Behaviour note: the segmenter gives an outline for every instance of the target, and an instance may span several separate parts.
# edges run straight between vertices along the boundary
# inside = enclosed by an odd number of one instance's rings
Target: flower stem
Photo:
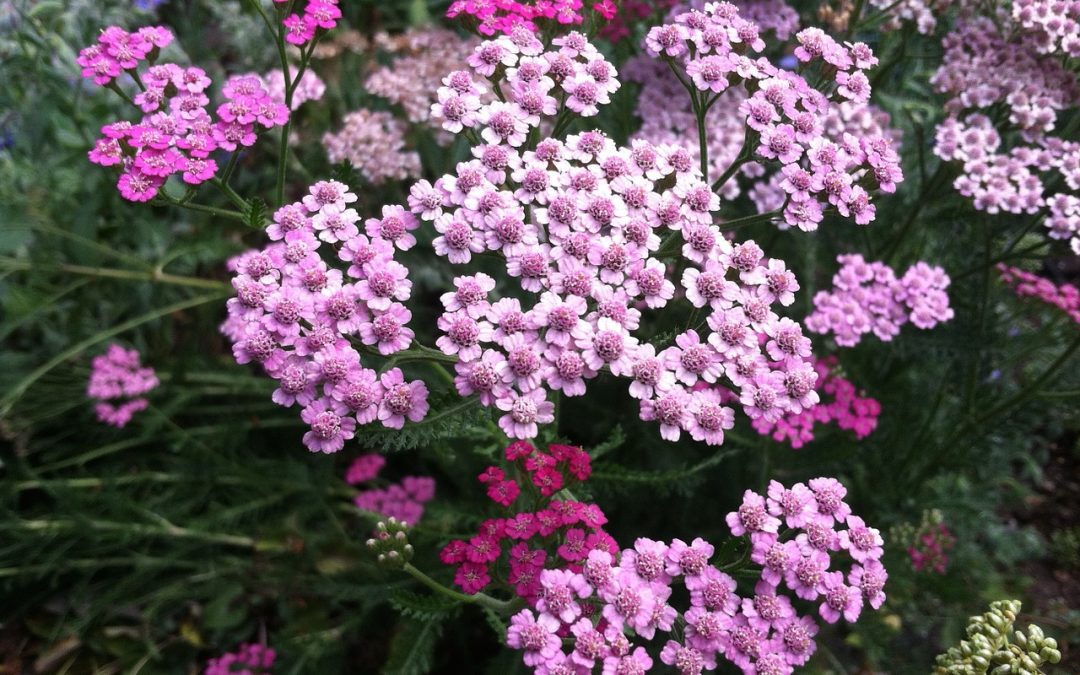
[[[505,601],[497,599],[482,593],[477,593],[473,595],[469,595],[459,592],[447,587],[433,579],[410,563],[405,563],[403,570],[410,575],[434,591],[452,599],[465,603],[474,604],[490,609],[500,614],[507,615],[517,607],[516,601]]]
[[[38,262],[22,261],[0,256],[0,269],[13,270],[47,269],[85,276],[107,278],[149,281],[173,285],[222,290],[229,288],[227,284],[214,280],[175,275],[156,270],[146,271],[64,264],[47,264]]]

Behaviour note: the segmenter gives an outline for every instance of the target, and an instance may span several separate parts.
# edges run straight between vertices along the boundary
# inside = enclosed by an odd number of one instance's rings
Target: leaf
[[[391,642],[389,655],[382,672],[387,675],[421,675],[430,671],[435,647],[443,629],[444,616],[436,619],[425,621],[408,621],[403,623]]]
[[[409,450],[432,444],[438,440],[462,435],[468,430],[482,427],[490,419],[488,411],[480,406],[476,398],[462,400],[441,409],[431,411],[425,419],[415,424],[407,424],[402,430],[386,429],[373,430],[365,434],[363,441],[365,447],[387,451]]]
[[[261,229],[264,227],[268,218],[268,210],[266,202],[263,199],[255,197],[250,201],[248,210],[245,216],[247,222],[251,227]]]
[[[483,607],[482,609],[487,623],[495,633],[499,644],[505,644],[507,632],[507,626],[500,616],[493,610],[488,607]]]
[[[390,604],[400,613],[404,616],[422,621],[427,621],[439,619],[460,608],[461,603],[441,595],[423,595],[406,590],[397,590],[390,598]]]

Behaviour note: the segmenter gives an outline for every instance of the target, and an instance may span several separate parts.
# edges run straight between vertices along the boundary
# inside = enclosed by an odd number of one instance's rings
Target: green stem
[[[223,181],[219,178],[213,178],[210,182],[222,192],[233,204],[239,208],[242,214],[247,212],[250,207],[246,200],[245,200]]]
[[[282,545],[272,542],[261,541],[248,537],[191,530],[173,525],[158,527],[138,524],[79,519],[67,520],[60,519],[54,520],[37,519],[10,523],[0,524],[0,529],[36,532],[52,532],[76,529],[89,529],[105,532],[115,532],[140,536],[161,537],[192,540],[208,543],[252,549],[258,551],[281,551],[285,549]]]
[[[37,270],[44,269],[94,277],[148,281],[173,285],[220,290],[229,288],[228,284],[213,280],[174,275],[156,270],[145,271],[85,266],[69,264],[57,264],[51,265],[38,262],[22,261],[4,257],[0,257],[0,269],[31,270]]]
[[[410,563],[405,563],[403,570],[410,575],[434,591],[445,596],[463,603],[475,604],[489,609],[503,615],[509,614],[518,605],[513,601],[502,601],[482,593],[468,595],[451,589],[436,581]]]

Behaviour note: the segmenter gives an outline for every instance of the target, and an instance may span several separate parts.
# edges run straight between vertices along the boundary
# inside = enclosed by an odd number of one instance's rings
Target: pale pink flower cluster
[[[257,643],[248,643],[240,646],[236,652],[231,652],[210,660],[207,664],[203,675],[269,675],[276,658],[275,650]]]
[[[1071,191],[1080,190],[1080,142],[1045,136],[1030,145],[1018,144],[1003,152],[1001,135],[987,115],[973,112],[961,118],[947,118],[936,129],[934,152],[943,160],[962,162],[963,171],[953,183],[960,194],[971,199],[975,208],[993,214],[1001,212],[1035,214],[1046,213],[1045,225],[1051,238],[1069,242],[1074,252],[1080,253],[1080,199],[1069,193],[1046,194],[1048,183],[1053,184],[1059,176]],[[1043,180],[1048,173],[1052,178]]]
[[[1074,0],[1012,0],[1012,19],[1025,31],[1025,40],[1029,40],[1041,54],[1054,54],[1075,58],[1080,57],[1080,4]]]
[[[992,212],[1044,214],[1049,237],[1070,242],[1072,249],[1080,254],[1080,202],[1074,194],[1080,189],[1080,141],[1051,135],[1063,114],[1077,114],[1080,92],[1076,76],[1052,48],[1050,33],[1055,34],[1061,23],[1045,12],[1076,13],[1076,9],[1065,9],[1062,3],[1024,3],[1014,6],[1014,24],[1007,15],[977,16],[960,21],[955,30],[945,37],[943,64],[931,80],[937,90],[951,96],[945,107],[950,115],[937,129],[934,151],[942,160],[963,162],[963,171],[953,184],[962,195],[971,198],[976,209]],[[1001,106],[1008,112],[1007,120],[997,125],[991,120]],[[1080,44],[1080,37],[1073,35],[1062,44],[1075,51]],[[1063,178],[1067,191],[1051,193]]]
[[[1073,284],[1055,284],[1050,280],[1033,273],[1015,267],[999,264],[997,268],[999,272],[1001,281],[1012,289],[1019,298],[1033,298],[1064,311],[1075,323],[1080,324],[1080,290]]]
[[[401,522],[413,525],[417,524],[423,516],[425,504],[434,498],[435,490],[435,482],[433,478],[425,476],[405,476],[401,481],[381,487],[369,486],[359,492],[354,498],[354,505],[360,510],[379,515],[383,518],[393,518]],[[346,482],[352,485],[357,485],[370,482],[377,478],[385,461],[382,456],[375,454],[367,454],[359,457],[351,464],[345,476]]]
[[[696,119],[689,106],[671,104],[686,97],[685,91],[664,63],[643,54],[630,59],[623,67],[622,76],[628,81],[637,83],[640,89],[635,107],[635,114],[641,121],[641,126],[633,137],[657,145],[681,146],[696,165],[700,167],[700,146],[695,134],[688,131],[695,129]],[[741,89],[733,89],[706,112],[707,147],[710,176],[719,176],[738,158],[745,135],[745,119],[738,109],[748,95]],[[723,199],[735,199],[740,193],[740,183],[735,180],[728,180],[718,190]],[[760,176],[764,169],[758,163],[749,163],[740,168],[740,176]],[[783,203],[784,195],[777,184],[776,193],[779,197],[779,205]],[[771,210],[774,206],[761,210]]]
[[[431,121],[431,110],[435,93],[441,85],[441,81],[447,72],[467,68],[466,60],[479,42],[474,38],[463,38],[453,31],[435,26],[416,29],[410,29],[402,34],[391,37],[385,34],[375,35],[374,46],[379,53],[392,55],[390,62],[377,66],[367,77],[363,84],[366,90],[401,107],[407,120],[414,124],[425,124]]]
[[[899,280],[892,269],[881,262],[867,262],[860,254],[848,254],[837,257],[841,267],[833,277],[833,291],[819,291],[814,298],[815,310],[804,320],[808,329],[819,334],[833,333],[837,346],[848,347],[856,345],[865,334],[872,332],[882,341],[891,341],[909,321],[922,330],[953,319],[954,314],[945,291],[951,280],[941,267],[933,267],[922,261],[911,266]]]
[[[590,116],[617,86],[614,70],[580,33],[555,39],[555,51],[548,51],[527,32],[480,44],[470,62],[474,71],[448,75],[438,106],[448,129],[477,131],[486,143],[473,149],[474,158],[432,184],[422,181],[414,185],[408,202],[413,213],[434,225],[436,253],[459,265],[488,250],[503,256],[508,275],[537,300],[532,306],[514,296],[493,299],[497,281],[483,272],[456,278],[454,291],[442,295],[439,349],[457,357],[457,391],[503,411],[499,424],[511,438],[530,438],[554,418],[550,389],[571,397],[585,394],[586,381],[605,371],[630,381],[630,395],[641,400],[641,418],[659,422],[663,438],[676,441],[684,431],[700,441],[718,445],[734,422],[734,410],[721,404],[723,377],[737,390],[747,415],[775,418],[808,404],[815,374],[807,361],[811,345],[796,322],[778,317],[771,305],[791,305],[799,285],[781,260],[769,260],[753,241],[733,246],[712,222],[720,202],[683,148],[635,141],[630,148],[619,148],[599,131],[573,135],[565,142],[549,138],[527,151],[522,148],[544,118],[558,114],[557,93],[571,112]],[[660,309],[676,296],[669,265],[653,255],[661,248],[661,236],[683,238],[682,255],[688,265],[680,280],[689,304],[704,311],[700,327],[680,333],[666,349],[643,343],[637,335],[643,308]],[[489,77],[504,68],[511,93],[509,100],[480,104],[477,75]]]
[[[906,22],[914,22],[918,32],[925,35],[933,34],[938,24],[938,19],[951,5],[962,5],[969,4],[969,0],[870,0],[869,5],[887,16],[886,21],[881,25],[881,29],[886,31],[897,30]]]
[[[868,527],[843,501],[846,489],[835,479],[819,478],[787,488],[772,480],[766,498],[747,490],[740,508],[726,517],[734,536],[749,536],[752,561],[760,567],[760,576],[752,592],[739,593],[737,580],[710,564],[715,548],[701,537],[687,543],[677,538],[670,543],[642,538],[616,556],[605,550],[592,550],[577,569],[540,571],[540,593],[533,609],[526,609],[513,616],[507,634],[507,645],[523,652],[524,663],[540,675],[585,675],[600,667],[606,675],[639,674],[651,671],[658,660],[682,675],[695,675],[716,669],[722,657],[748,674],[789,674],[813,655],[818,626],[810,616],[800,614],[796,604],[813,603],[825,622],[856,621],[865,604],[877,610],[886,599],[883,590],[888,574],[880,562],[883,540],[878,530]],[[833,556],[840,551],[853,562],[845,573]],[[681,611],[671,604],[687,598],[689,607]],[[649,645],[662,645],[658,655],[649,653]]]
[[[782,70],[764,58],[754,58],[749,54],[766,48],[757,25],[742,18],[734,5],[726,2],[708,3],[703,12],[693,10],[676,16],[673,22],[650,29],[644,47],[652,57],[680,64],[693,86],[707,97],[719,96],[733,87],[745,86],[753,92],[738,108],[749,129],[747,140],[756,159],[780,165],[786,198],[782,206],[785,223],[808,231],[816,229],[828,206],[859,224],[868,224],[876,215],[870,191],[892,192],[902,176],[898,156],[887,137],[845,135],[837,142],[825,137],[824,120],[832,102],[847,101],[864,105],[870,97],[870,81],[865,72],[878,63],[871,49],[864,43],[841,45],[817,28],[807,28],[797,34],[796,59],[805,64],[821,64],[826,75],[822,91],[810,86],[801,75]]]
[[[319,76],[310,69],[306,69],[302,74],[293,93],[291,109],[296,110],[306,102],[320,100],[326,92],[326,85]],[[272,100],[280,104],[284,105],[286,101],[286,84],[282,69],[274,69],[260,76],[262,83]]]
[[[87,77],[94,77],[96,83],[117,87],[113,79],[120,73],[100,64],[113,64],[130,74],[140,89],[131,101],[144,113],[139,122],[120,121],[102,127],[102,136],[88,154],[90,161],[101,166],[117,166],[122,170],[117,186],[122,196],[131,201],[145,202],[154,198],[170,176],[177,175],[188,185],[198,185],[215,177],[219,166],[210,156],[216,149],[231,152],[255,144],[258,133],[285,124],[289,118],[289,109],[274,100],[258,75],[234,76],[227,81],[222,91],[224,101],[216,108],[216,121],[208,111],[210,79],[202,69],[167,63],[149,66],[140,77],[137,70],[141,58],[153,62],[159,48],[171,42],[172,34],[162,27],[144,28],[134,34],[111,26],[103,32],[98,44],[84,49],[78,59]],[[142,35],[154,35],[157,43],[139,42]]]
[[[99,421],[119,428],[124,427],[132,418],[135,413],[146,409],[150,403],[144,396],[160,384],[153,368],[142,366],[139,352],[134,349],[128,350],[117,344],[111,344],[105,353],[93,358],[86,392],[88,397],[95,401],[95,414]]]
[[[399,367],[380,373],[364,366],[357,347],[386,356],[408,348],[412,342],[411,313],[402,303],[410,297],[412,284],[406,267],[394,260],[396,250],[407,250],[415,244],[416,218],[398,207],[384,207],[382,217],[368,219],[361,234],[358,214],[350,205],[358,199],[343,183],[322,180],[311,187],[307,197],[278,209],[266,231],[273,243],[262,250],[252,250],[229,261],[236,296],[227,302],[228,317],[221,330],[233,343],[233,353],[238,363],[257,363],[279,384],[272,397],[280,406],[300,406],[302,420],[311,427],[302,440],[311,451],[334,453],[355,435],[357,425],[378,421],[387,428],[401,429],[406,421],[418,422],[426,415],[428,390],[422,381],[406,381]],[[319,251],[331,251],[340,270],[324,261]]]
[[[407,124],[388,112],[362,108],[345,115],[342,127],[335,133],[327,132],[323,137],[322,142],[331,163],[347,161],[370,183],[377,185],[390,181],[419,177],[421,173],[421,161],[417,152],[406,147]]]
[[[757,24],[762,33],[770,30],[779,41],[788,41],[800,29],[800,18],[798,12],[783,0],[739,0],[734,3],[739,7],[741,15],[747,20]],[[705,0],[696,0],[692,5],[703,6]]]
[[[815,439],[814,429],[817,425],[834,423],[841,429],[854,432],[857,439],[862,440],[875,430],[881,410],[880,403],[875,399],[863,396],[852,383],[837,372],[837,359],[831,356],[821,359],[814,359],[813,364],[817,377],[815,388],[821,398],[819,403],[798,413],[790,413],[774,422],[761,418],[753,421],[753,427],[759,434],[771,436],[776,442],[786,442],[796,450]]]
[[[1075,75],[1061,63],[1061,59],[1039,53],[1035,39],[1007,24],[1002,29],[988,16],[977,16],[958,21],[954,29],[943,38],[944,53],[941,66],[930,80],[935,90],[948,96],[945,110],[955,117],[966,110],[989,108],[1002,103],[1009,113],[1008,120],[1012,126],[1023,131],[1030,141],[1053,130],[1060,112],[1077,105],[1080,96]]]

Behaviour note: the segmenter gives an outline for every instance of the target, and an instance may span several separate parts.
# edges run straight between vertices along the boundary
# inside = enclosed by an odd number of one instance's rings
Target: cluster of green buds
[[[917,541],[921,535],[944,522],[944,515],[940,509],[927,509],[922,512],[920,524],[905,522],[891,527],[888,534],[888,542],[899,547],[907,548]]]
[[[1061,654],[1054,639],[1044,635],[1042,629],[1035,625],[1029,625],[1026,632],[1012,628],[1022,604],[1016,600],[1003,600],[992,603],[988,612],[980,616],[972,616],[966,629],[968,638],[936,659],[934,675],[1039,675],[1042,663],[1059,663]]]
[[[386,521],[381,521],[377,523],[374,536],[367,540],[366,544],[369,549],[376,554],[378,563],[389,568],[400,569],[411,560],[414,554],[414,550],[408,539],[408,524],[391,517]]]

